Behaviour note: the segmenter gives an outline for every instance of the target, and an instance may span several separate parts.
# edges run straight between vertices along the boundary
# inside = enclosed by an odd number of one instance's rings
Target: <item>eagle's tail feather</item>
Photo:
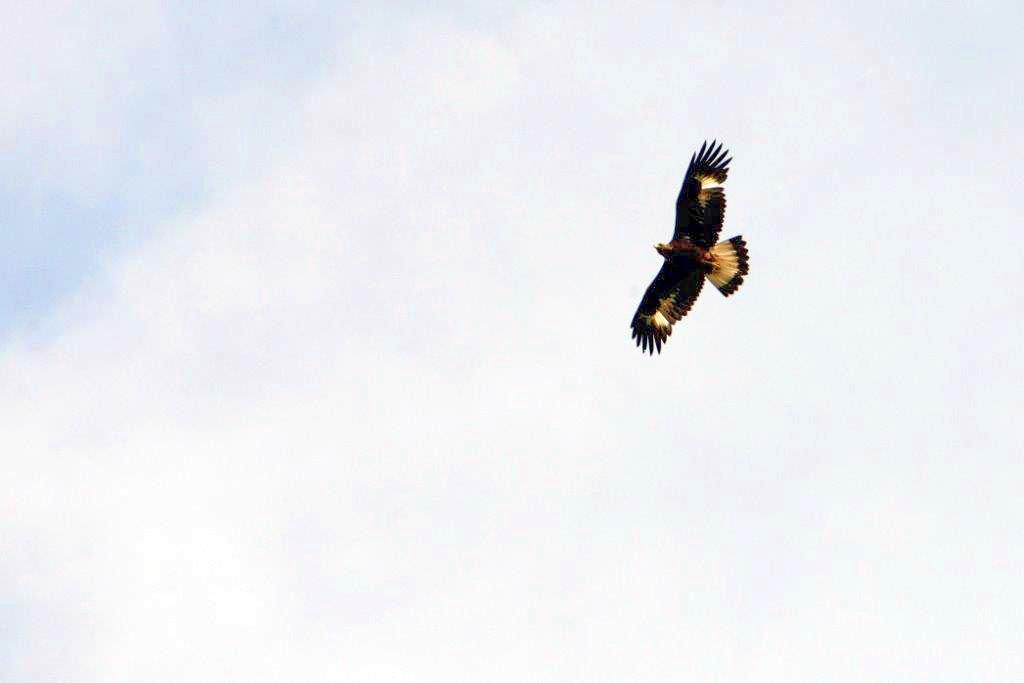
[[[749,272],[749,257],[745,242],[740,235],[714,245],[710,250],[714,263],[712,271],[706,276],[719,290],[726,297],[735,292],[743,281],[743,276]]]

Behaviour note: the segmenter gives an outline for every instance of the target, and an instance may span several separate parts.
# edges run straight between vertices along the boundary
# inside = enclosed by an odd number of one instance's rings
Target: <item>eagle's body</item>
[[[671,333],[673,324],[687,314],[702,289],[705,278],[711,281],[725,297],[736,291],[748,270],[748,255],[743,237],[738,236],[716,244],[724,220],[725,200],[722,184],[726,180],[730,158],[713,142],[709,148],[706,143],[692,157],[677,199],[675,228],[672,240],[666,244],[656,244],[655,248],[664,260],[661,270],[646,291],[634,316],[631,325],[636,343],[644,351],[659,352]]]
[[[673,240],[666,244],[658,244],[655,248],[665,259],[675,262],[688,261],[710,267],[714,263],[710,251],[693,242],[685,236]]]

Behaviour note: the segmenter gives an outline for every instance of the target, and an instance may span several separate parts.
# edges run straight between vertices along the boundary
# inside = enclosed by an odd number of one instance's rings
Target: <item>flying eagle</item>
[[[722,185],[726,179],[731,158],[727,158],[728,151],[722,151],[722,144],[713,141],[709,147],[705,141],[700,150],[692,156],[677,199],[674,235],[669,243],[655,245],[655,249],[664,259],[661,269],[645,293],[632,320],[632,335],[641,349],[652,354],[656,348],[660,355],[662,345],[671,334],[673,325],[688,313],[699,294],[707,277],[726,298],[735,292],[748,272],[748,253],[742,235],[716,243],[723,224],[726,201]]]

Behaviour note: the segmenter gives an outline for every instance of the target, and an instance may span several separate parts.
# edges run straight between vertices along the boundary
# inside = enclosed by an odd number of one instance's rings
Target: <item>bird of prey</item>
[[[748,272],[748,251],[741,235],[716,243],[723,224],[726,202],[723,187],[731,160],[721,143],[712,142],[710,146],[706,143],[692,156],[677,199],[674,234],[670,242],[654,246],[664,260],[661,269],[646,291],[631,322],[632,336],[642,351],[660,353],[672,331],[672,326],[688,313],[699,294],[707,277],[726,298],[735,292]]]

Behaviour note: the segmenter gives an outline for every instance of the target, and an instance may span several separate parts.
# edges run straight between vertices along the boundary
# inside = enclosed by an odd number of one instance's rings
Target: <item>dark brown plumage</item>
[[[736,291],[749,269],[746,245],[741,235],[716,244],[723,224],[726,202],[722,185],[727,177],[731,160],[721,143],[712,142],[710,146],[705,142],[699,151],[692,156],[677,199],[675,226],[672,240],[667,244],[659,244],[654,247],[664,259],[661,269],[645,293],[632,320],[632,335],[641,349],[652,354],[660,349],[671,334],[673,325],[687,314],[701,291],[706,277],[727,297]]]

